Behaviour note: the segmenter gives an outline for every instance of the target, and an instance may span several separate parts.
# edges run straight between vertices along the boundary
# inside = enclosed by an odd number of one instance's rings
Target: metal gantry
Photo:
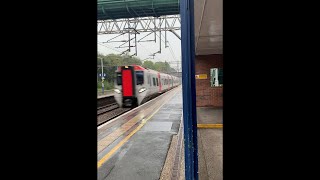
[[[137,44],[144,42],[157,42],[157,38],[158,36],[159,51],[149,54],[154,58],[155,54],[161,53],[162,41],[165,45],[165,48],[169,47],[169,42],[167,38],[167,33],[168,31],[174,34],[177,38],[182,39],[176,31],[181,29],[181,24],[180,15],[168,15],[170,16],[150,17],[132,18],[120,19],[98,20],[97,27],[97,35],[104,35],[108,34],[117,36],[112,37],[101,43],[123,43],[115,48],[128,48],[120,54],[133,51],[132,50],[134,47],[134,54],[131,56],[137,56],[138,52]],[[137,34],[141,33],[148,33],[140,39],[137,39]],[[127,36],[127,40],[117,40],[122,36]]]
[[[98,35],[105,34],[120,34],[129,32],[127,28],[134,28],[138,33],[145,32],[166,31],[171,31],[180,30],[181,28],[181,24],[180,15],[169,15],[171,16],[151,17],[134,18],[120,19],[102,20],[98,20]]]

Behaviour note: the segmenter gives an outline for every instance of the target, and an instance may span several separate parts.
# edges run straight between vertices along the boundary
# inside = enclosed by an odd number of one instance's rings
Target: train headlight
[[[139,91],[139,93],[145,92],[144,91],[147,89],[143,87],[143,89],[142,87]]]
[[[120,94],[121,91],[118,89],[114,89],[115,92],[119,94]]]

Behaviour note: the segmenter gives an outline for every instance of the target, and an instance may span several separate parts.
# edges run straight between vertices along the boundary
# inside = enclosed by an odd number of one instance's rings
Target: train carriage
[[[120,107],[131,107],[138,106],[160,94],[173,88],[179,85],[179,80],[177,77],[163,73],[162,73],[136,65],[129,66],[121,66],[117,67],[116,74],[115,84],[114,95],[116,101]]]

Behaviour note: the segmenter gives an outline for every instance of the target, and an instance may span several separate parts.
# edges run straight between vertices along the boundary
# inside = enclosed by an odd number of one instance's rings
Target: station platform
[[[176,153],[177,149],[173,144],[177,145],[184,138],[179,132],[184,131],[180,128],[182,116],[182,95],[181,86],[176,88],[116,118],[98,127],[98,157],[97,161],[98,173],[98,180],[139,180],[162,179],[168,179],[164,177],[172,177],[172,165],[169,161],[175,157],[172,153]],[[176,143],[172,143],[174,139]],[[179,150],[182,151],[180,146]]]
[[[104,91],[104,94],[101,94],[103,93],[99,91],[97,94],[97,99],[103,98],[106,97],[113,96],[114,94],[114,90],[108,90]]]
[[[210,127],[209,125],[223,124],[223,112],[222,108],[202,107],[198,107],[197,110],[198,135],[197,133],[198,141],[198,148],[199,180],[223,180],[223,128],[218,126],[219,127]],[[203,125],[200,129],[199,125]]]
[[[197,130],[198,146],[198,173],[199,180],[223,180],[223,144],[223,126],[212,126],[215,125],[219,125],[223,124],[223,108],[203,107],[197,107],[197,122],[198,126]],[[185,180],[185,172],[184,145],[182,141],[182,149],[180,157],[179,164],[177,170],[178,171],[177,176],[160,178],[162,180],[168,179],[175,180]]]

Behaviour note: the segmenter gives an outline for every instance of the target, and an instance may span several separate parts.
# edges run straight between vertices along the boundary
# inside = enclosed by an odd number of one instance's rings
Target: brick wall
[[[223,55],[221,54],[216,54],[218,55],[212,54],[214,55],[206,55],[196,56],[195,61],[195,74],[207,74],[208,79],[196,79],[196,96],[197,94],[196,101],[196,106],[199,107],[211,106],[214,107],[223,107],[223,87],[211,87],[210,84],[210,68],[223,68]]]

